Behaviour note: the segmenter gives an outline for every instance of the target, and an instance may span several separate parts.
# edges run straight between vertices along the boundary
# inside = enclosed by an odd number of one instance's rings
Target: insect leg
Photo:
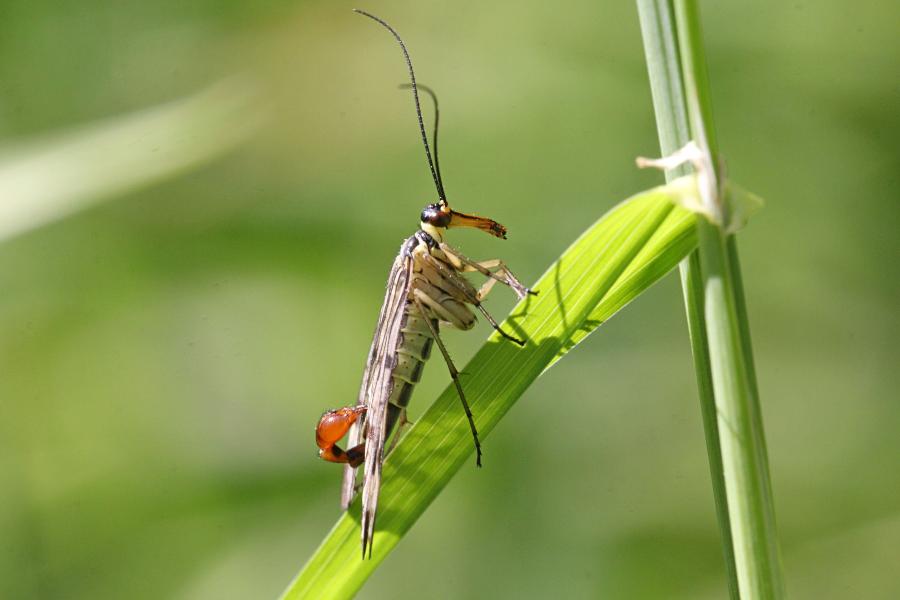
[[[494,329],[504,338],[520,346],[525,346],[525,341],[515,337],[505,332],[496,321],[492,315],[487,311],[479,301],[473,303],[485,317]]]
[[[525,342],[505,332],[490,313],[484,308],[480,301],[478,294],[465,279],[461,277],[443,262],[429,255],[425,255],[421,258],[439,272],[443,279],[453,285],[456,290],[460,293],[465,301],[475,306],[485,317],[494,329],[504,338],[520,346],[524,346]]]
[[[483,300],[489,293],[497,281],[512,281],[521,286],[521,285],[505,264],[501,259],[490,259],[483,261],[477,261],[476,264],[497,274],[503,277],[503,279],[491,276],[487,279],[478,292],[478,296],[479,300]],[[478,268],[464,264],[462,271],[467,272],[478,271]],[[537,293],[526,289],[526,292],[533,295]]]
[[[449,354],[442,341],[436,328],[428,318],[423,305],[418,295],[423,292],[415,290],[412,297],[413,301],[417,308],[423,316],[444,359],[457,391],[468,421],[473,438],[476,451],[476,465],[481,468],[481,463],[482,451],[473,415],[464,394],[461,384],[459,374],[449,355]]]
[[[497,259],[479,262],[471,260],[447,244],[442,242],[439,246],[440,250],[446,255],[460,264],[462,271],[477,271],[490,278],[505,284],[511,288],[521,300],[528,295],[534,295],[538,294],[521,284],[508,268],[502,260]],[[496,272],[489,270],[496,267]]]
[[[479,290],[477,296],[479,300],[484,300],[498,280],[492,277],[488,277],[485,282]],[[486,263],[500,262],[499,258],[489,261],[483,261],[479,264],[487,268],[491,268]],[[464,271],[472,270],[474,271],[475,269],[464,265]]]
[[[397,428],[390,441],[389,446],[385,453],[385,454],[389,454],[394,448],[403,436],[407,428],[411,426],[413,422],[407,419],[404,410],[404,413],[398,423]]]

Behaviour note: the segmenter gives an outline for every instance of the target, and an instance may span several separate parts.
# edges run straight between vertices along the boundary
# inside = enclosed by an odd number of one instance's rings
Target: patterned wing
[[[412,251],[417,241],[413,236],[404,242],[389,274],[384,301],[376,327],[365,370],[357,405],[365,405],[367,409],[362,428],[355,424],[350,433],[349,448],[359,444],[361,431],[365,439],[365,460],[363,468],[362,518],[362,549],[365,557],[367,547],[371,556],[371,544],[374,528],[384,451],[387,406],[392,386],[392,375],[396,360],[396,351],[400,342],[400,329],[411,281]],[[355,469],[346,465],[342,490],[342,506],[347,507],[352,500],[355,483]]]

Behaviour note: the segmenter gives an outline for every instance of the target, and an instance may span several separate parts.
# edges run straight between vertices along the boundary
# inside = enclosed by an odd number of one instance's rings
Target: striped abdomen
[[[388,401],[386,420],[385,440],[389,440],[398,422],[402,422],[414,388],[421,378],[425,363],[430,356],[433,340],[432,335],[424,316],[420,313],[412,302],[408,302],[405,308],[401,328],[401,337],[396,354],[397,362],[392,372],[392,386]],[[439,321],[432,320],[433,327],[437,330]]]

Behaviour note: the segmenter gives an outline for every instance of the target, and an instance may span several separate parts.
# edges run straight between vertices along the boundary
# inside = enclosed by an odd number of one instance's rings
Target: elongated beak
[[[498,238],[506,239],[506,228],[502,225],[490,219],[473,215],[466,214],[451,210],[451,218],[448,227],[472,227],[486,232]]]

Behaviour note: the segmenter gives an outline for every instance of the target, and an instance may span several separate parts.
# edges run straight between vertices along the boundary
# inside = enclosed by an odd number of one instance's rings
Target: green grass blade
[[[193,95],[130,113],[79,126],[26,142],[0,146],[0,242],[91,207],[97,203],[179,175],[208,162],[235,148],[253,134],[261,121],[261,107],[251,84],[236,78],[223,81]]]
[[[525,299],[513,310],[504,327],[529,341],[523,349],[492,335],[464,369],[464,386],[481,434],[485,438],[528,387],[544,371],[611,316],[677,265],[696,245],[695,216],[671,203],[663,187],[636,196],[612,209],[567,249],[534,286],[540,295]],[[454,389],[449,385],[385,460],[372,560],[360,560],[360,509],[357,501],[340,519],[283,595],[285,599],[316,598],[345,598],[353,595],[453,476],[467,462],[474,468],[473,449],[469,428]],[[488,469],[492,461],[488,445],[487,454]]]

